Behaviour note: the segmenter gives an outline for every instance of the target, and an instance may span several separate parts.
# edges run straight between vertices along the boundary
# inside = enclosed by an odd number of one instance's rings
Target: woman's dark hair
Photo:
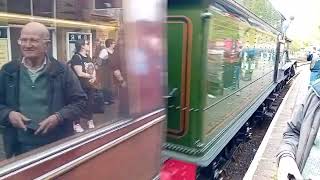
[[[75,47],[76,53],[79,53],[81,49],[81,47],[85,45],[85,40],[83,39],[79,39],[81,40],[77,40],[75,43]]]
[[[109,48],[112,44],[112,43],[116,42],[112,39],[106,39],[105,44],[106,48]]]

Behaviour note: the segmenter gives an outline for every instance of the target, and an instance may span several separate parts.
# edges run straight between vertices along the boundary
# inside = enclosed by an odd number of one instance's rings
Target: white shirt
[[[42,64],[42,65],[35,69],[28,65],[27,64],[25,61],[25,58],[23,58],[21,63],[26,67],[31,80],[32,80],[33,84],[34,83],[36,79],[41,75],[44,70],[47,63],[47,59],[46,56]]]
[[[99,54],[99,58],[103,59],[104,60],[108,59],[108,54],[109,54],[107,49],[105,48],[106,49],[102,49]]]
[[[43,70],[47,62],[47,58],[45,56],[45,58],[42,65],[36,69],[35,69],[28,65],[27,64],[25,61],[25,58],[22,59],[22,63],[30,72],[34,74],[39,72],[39,71]]]
[[[109,54],[113,54],[114,51],[107,48],[105,48],[101,50],[99,54],[99,58],[104,60],[108,59],[109,55]]]

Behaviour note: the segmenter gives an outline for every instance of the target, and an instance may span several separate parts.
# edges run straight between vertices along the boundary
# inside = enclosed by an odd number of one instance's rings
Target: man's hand
[[[12,125],[17,128],[20,128],[26,131],[27,129],[25,123],[25,122],[30,121],[30,119],[26,117],[22,114],[20,112],[12,111],[9,114],[9,120]]]
[[[49,131],[57,126],[59,122],[59,120],[57,116],[58,115],[52,115],[50,116],[41,122],[39,124],[39,128],[36,130],[35,135],[41,134],[40,133],[44,135],[45,134]]]
[[[279,163],[278,172],[277,174],[278,180],[288,180],[288,174],[290,174],[294,176],[296,180],[303,180],[303,178],[300,172],[294,159],[290,156],[286,156],[281,158]]]

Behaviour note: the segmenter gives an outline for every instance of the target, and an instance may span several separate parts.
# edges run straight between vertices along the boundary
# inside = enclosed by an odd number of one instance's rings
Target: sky
[[[318,27],[320,24],[320,0],[270,0],[277,9],[286,17],[294,16],[295,18],[288,30],[288,36],[294,39],[305,40],[309,39],[310,40],[314,39],[312,37],[316,34],[320,34]]]

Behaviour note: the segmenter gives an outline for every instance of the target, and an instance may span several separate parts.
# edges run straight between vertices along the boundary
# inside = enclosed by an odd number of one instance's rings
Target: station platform
[[[301,103],[308,90],[308,87],[310,75],[309,65],[305,65],[297,68],[298,75],[293,79],[292,84],[286,95],[283,100],[266,133],[248,170],[245,175],[244,180],[277,180],[277,168],[276,155],[278,151],[282,138],[283,132],[287,124],[287,121],[289,121],[295,104],[297,103]]]

